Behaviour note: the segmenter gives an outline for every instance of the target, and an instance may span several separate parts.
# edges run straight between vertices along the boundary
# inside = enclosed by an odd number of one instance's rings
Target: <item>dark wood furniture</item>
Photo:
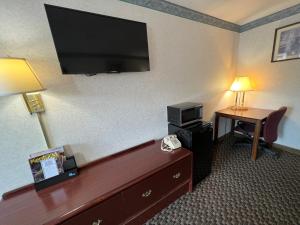
[[[218,139],[219,118],[222,117],[228,118],[232,119],[231,128],[232,132],[235,124],[235,121],[238,120],[248,122],[255,124],[255,130],[253,139],[252,150],[252,154],[251,158],[256,161],[257,155],[257,148],[258,146],[262,123],[273,110],[254,108],[248,108],[248,110],[232,110],[231,108],[228,108],[217,111],[215,114],[215,121],[214,138],[215,144],[218,140]]]
[[[36,192],[32,186],[27,186],[4,195],[4,199],[0,203],[0,225],[15,225],[19,224],[26,225],[56,224],[71,225],[93,225],[142,224],[158,212],[180,196],[192,189],[192,155],[190,151],[182,148],[170,153],[161,151],[159,141],[150,141],[150,142],[94,162],[80,169],[80,175],[72,179],[55,185],[40,191]]]

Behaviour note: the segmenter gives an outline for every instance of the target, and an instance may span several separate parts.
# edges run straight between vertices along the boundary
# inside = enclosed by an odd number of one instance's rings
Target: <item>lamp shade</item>
[[[253,90],[249,77],[245,76],[239,76],[241,77],[236,77],[230,88],[230,90],[235,92],[244,91],[249,91]]]
[[[25,59],[7,58],[0,58],[0,96],[6,96],[8,95],[24,93],[40,91],[44,90],[44,89],[37,77]]]

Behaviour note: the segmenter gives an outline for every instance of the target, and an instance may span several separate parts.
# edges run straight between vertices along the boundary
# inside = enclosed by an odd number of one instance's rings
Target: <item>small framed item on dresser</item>
[[[37,191],[72,177],[78,175],[77,167],[74,156],[68,157],[65,156],[64,147],[59,147],[57,148],[49,149],[44,151],[32,154],[29,157],[29,162],[34,181],[34,184]]]

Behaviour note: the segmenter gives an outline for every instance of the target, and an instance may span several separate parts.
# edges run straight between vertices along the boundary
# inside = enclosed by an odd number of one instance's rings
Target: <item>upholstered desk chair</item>
[[[263,121],[261,132],[260,137],[261,135],[260,143],[259,141],[259,146],[267,153],[271,155],[276,158],[280,157],[279,156],[279,153],[271,150],[272,146],[273,143],[277,140],[278,136],[278,126],[280,122],[287,110],[287,107],[282,107],[277,110],[269,114],[265,121]],[[236,132],[243,135],[243,136],[247,138],[242,140],[244,140],[248,143],[252,143],[253,135],[255,129],[255,125],[251,123],[240,121],[238,121],[237,125],[234,130]],[[236,142],[235,143],[235,144],[240,143],[240,141]]]

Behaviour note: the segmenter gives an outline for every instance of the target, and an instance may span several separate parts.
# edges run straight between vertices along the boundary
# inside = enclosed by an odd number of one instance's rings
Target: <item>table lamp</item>
[[[30,113],[37,113],[37,114],[48,149],[49,147],[49,142],[41,118],[40,113],[45,111],[41,96],[41,95],[36,92],[45,90],[32,69],[28,63],[25,59],[17,58],[0,58],[0,96],[6,96],[16,94],[22,94],[25,101],[27,107]]]
[[[245,76],[238,76],[240,77],[236,77],[230,88],[231,91],[236,92],[235,103],[235,105],[230,108],[233,110],[247,110],[247,107],[244,106],[245,96],[245,92],[253,90],[249,77]]]

